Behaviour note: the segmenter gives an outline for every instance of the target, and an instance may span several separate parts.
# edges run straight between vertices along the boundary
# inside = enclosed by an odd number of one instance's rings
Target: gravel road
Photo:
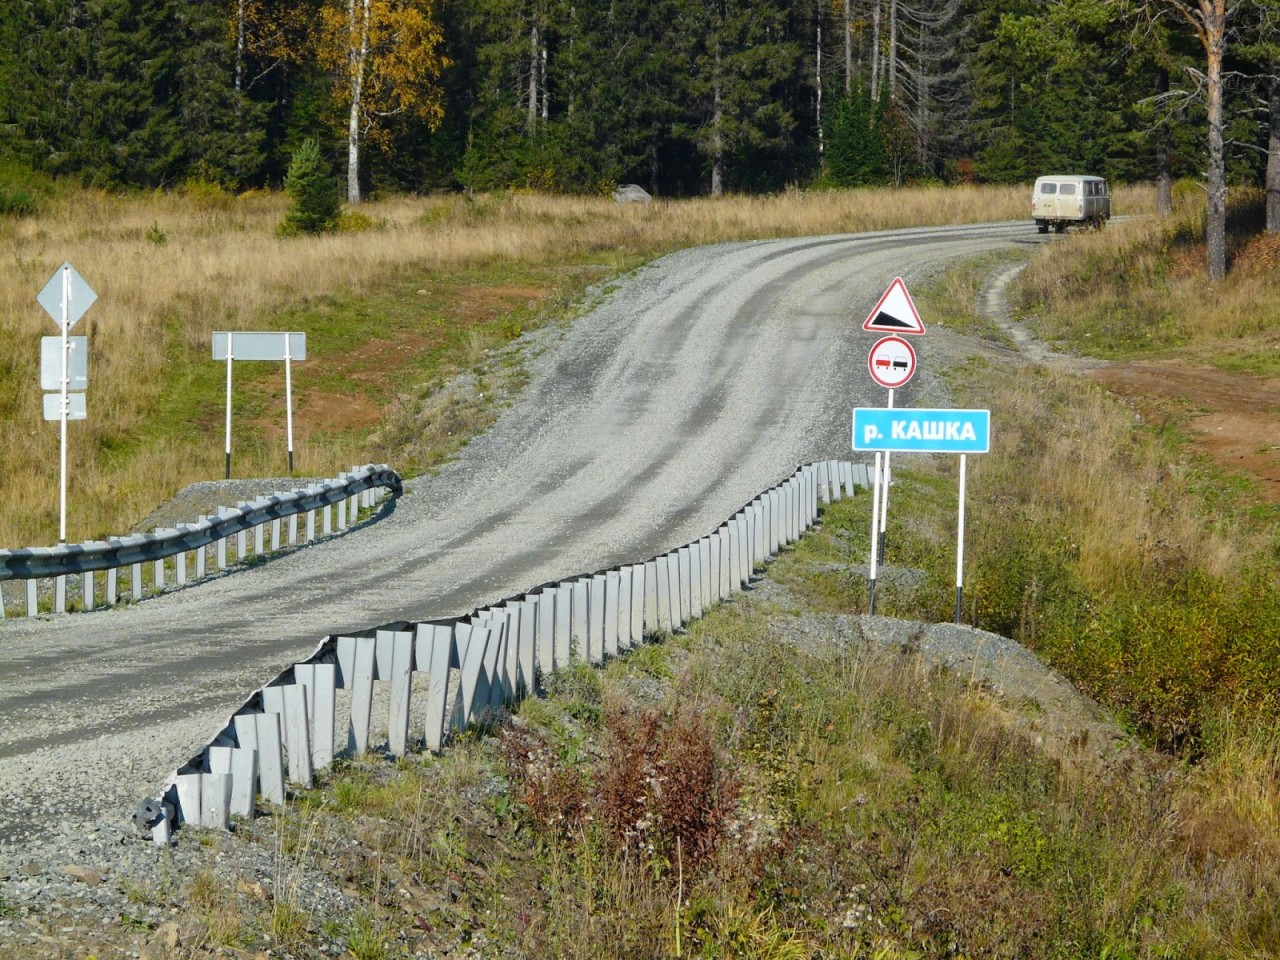
[[[206,741],[244,697],[295,659],[309,654],[319,637],[399,621],[458,614],[549,580],[650,556],[709,531],[753,495],[790,473],[802,460],[847,454],[849,409],[885,399],[864,372],[871,335],[859,324],[895,275],[917,282],[951,260],[1035,239],[1028,223],[998,224],[720,245],[674,253],[628,276],[596,308],[567,327],[542,331],[530,339],[529,384],[491,429],[438,474],[412,482],[386,520],[269,563],[131,607],[98,613],[0,622],[0,860],[33,857],[78,831],[122,829],[135,804]],[[899,395],[900,406],[943,403],[940,384],[928,376],[930,341],[918,337],[921,373]]]

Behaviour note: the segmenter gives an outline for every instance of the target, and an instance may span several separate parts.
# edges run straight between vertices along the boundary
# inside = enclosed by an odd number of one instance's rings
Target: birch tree
[[[434,129],[444,116],[439,78],[446,62],[441,49],[443,37],[430,0],[342,0],[321,9],[318,50],[320,62],[333,71],[339,81],[335,92],[346,113],[347,167],[347,201],[353,205],[361,202],[360,167],[362,147],[366,141],[386,146],[386,121],[401,114],[415,117]]]

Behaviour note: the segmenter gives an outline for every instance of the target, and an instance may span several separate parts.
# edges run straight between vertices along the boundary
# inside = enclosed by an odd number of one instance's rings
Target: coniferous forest
[[[1223,0],[656,0],[622,3],[611,0],[4,0],[0,28],[0,155],[22,168],[103,186],[162,187],[200,179],[233,190],[279,186],[295,148],[314,136],[338,172],[351,172],[348,201],[377,190],[528,188],[589,193],[631,181],[663,197],[777,190],[790,186],[972,181],[1019,182],[1048,171],[1087,171],[1123,180],[1213,176],[1214,130],[1220,130],[1225,180],[1262,183],[1278,96],[1273,0],[1229,5]]]

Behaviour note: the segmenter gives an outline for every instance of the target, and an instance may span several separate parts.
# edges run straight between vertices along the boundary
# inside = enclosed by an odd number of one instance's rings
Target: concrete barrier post
[[[131,589],[132,597],[135,602],[141,600],[143,591],[142,576],[142,563],[135,563],[131,565]]]
[[[95,574],[91,571],[86,571],[82,576],[83,601],[84,611],[92,611],[96,608],[95,585]]]
[[[606,657],[616,657],[619,652],[619,625],[620,603],[619,591],[621,580],[621,571],[613,570],[605,573],[603,639],[603,652]]]
[[[520,604],[520,610],[518,696],[522,698],[530,695],[536,688],[538,645],[539,640],[538,629],[539,612],[537,599],[526,597]]]
[[[259,793],[270,802],[283,805],[285,798],[282,740],[282,731],[279,714],[273,713],[249,713],[236,715],[233,720],[237,741],[242,749],[255,751],[257,755]]]
[[[117,603],[118,597],[118,568],[112,568],[106,571],[105,596],[105,602],[107,606],[113,606]]]
[[[388,750],[393,756],[402,757],[408,752],[408,740],[410,716],[411,679],[413,660],[414,635],[406,631],[395,631],[391,638],[392,654],[390,676],[390,707],[388,723]]]
[[[348,732],[348,752],[355,757],[368,751],[369,741],[375,662],[376,642],[374,637],[359,637],[354,639],[354,655],[351,678],[347,685],[351,691],[351,714]]]
[[[692,559],[690,547],[684,546],[675,551],[678,570],[679,592],[679,608],[681,624],[689,622],[692,618]]]
[[[668,587],[668,595],[670,607],[670,612],[669,616],[673,631],[682,627],[684,623],[682,614],[680,569],[678,551],[673,551],[667,555]]]
[[[54,608],[55,612],[60,614],[66,612],[67,583],[65,575],[54,578],[55,592],[55,601]]]
[[[572,610],[570,621],[571,643],[571,658],[575,660],[585,660],[589,654],[588,641],[588,616],[590,585],[588,580],[575,580],[571,585]]]
[[[254,526],[254,551],[255,557],[261,557],[265,552],[265,523],[261,523]]]
[[[270,547],[272,552],[278,551],[281,547],[282,521],[278,518],[274,518],[271,522]]]
[[[656,558],[657,570],[657,623],[659,630],[671,634],[674,629],[672,618],[671,591],[672,578],[669,569],[669,559],[666,555]]]
[[[647,593],[648,571],[648,565],[643,563],[632,566],[632,572],[630,606],[631,621],[630,638],[630,646],[634,647],[643,643],[645,631],[645,606]]]
[[[709,566],[711,574],[711,597],[716,602],[722,602],[725,597],[724,584],[722,538],[722,532],[718,530],[709,537],[710,545],[710,559]]]
[[[695,541],[688,548],[690,575],[690,594],[689,611],[691,619],[703,616],[705,609],[703,591],[703,580],[701,560],[702,556],[701,541]]]
[[[543,590],[535,599],[537,610],[537,628],[536,632],[537,650],[535,669],[539,678],[539,684],[545,686],[546,680],[555,670],[555,612],[556,596],[555,587],[550,587]]]
[[[558,670],[567,666],[570,662],[573,650],[573,616],[572,612],[573,602],[573,583],[563,583],[556,586],[555,617],[554,669]]]
[[[656,558],[645,562],[644,567],[644,595],[642,641],[649,635],[657,632],[662,629],[659,613],[658,582],[658,563]],[[665,579],[665,569],[663,573]]]
[[[698,542],[699,564],[701,580],[700,591],[704,612],[713,605],[716,599],[712,585],[713,581],[711,557],[712,553],[712,542],[710,536],[701,538]]]
[[[34,617],[38,615],[38,582],[33,579],[26,580],[26,617]]]
[[[427,670],[429,674],[427,703],[425,713],[424,740],[426,748],[432,752],[440,752],[444,739],[450,676],[451,669],[457,668],[459,664],[452,626],[429,624],[418,624],[416,630],[416,657],[419,670]]]
[[[607,585],[607,577],[601,574],[592,577],[589,582],[587,644],[588,660],[593,664],[601,664],[604,658],[604,637],[606,613],[605,604]]]

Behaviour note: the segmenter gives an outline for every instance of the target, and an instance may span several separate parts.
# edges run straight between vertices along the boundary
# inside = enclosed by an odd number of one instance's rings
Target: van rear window
[[[1076,191],[1076,184],[1072,183],[1065,183],[1060,185],[1060,195],[1075,195]]]
[[[1041,193],[1047,195],[1057,194],[1057,184],[1055,183],[1046,182],[1041,185]]]

